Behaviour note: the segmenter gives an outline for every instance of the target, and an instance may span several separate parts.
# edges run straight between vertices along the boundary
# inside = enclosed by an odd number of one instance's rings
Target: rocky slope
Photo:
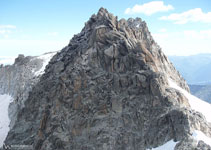
[[[10,128],[12,128],[13,127],[16,120],[18,110],[20,110],[24,107],[24,103],[27,98],[29,93],[34,85],[39,81],[40,76],[41,76],[46,65],[52,56],[55,55],[55,51],[51,53],[47,53],[43,55],[39,56],[33,57],[30,56],[26,57],[23,55],[19,55],[15,60],[14,64],[12,65],[5,65],[7,66],[1,65],[0,68],[0,95],[4,96],[3,99],[0,99],[0,103],[3,104],[8,107],[9,104],[9,108],[2,108],[0,111],[1,115],[5,114],[9,111],[9,117],[11,121],[12,122],[7,122],[8,125],[5,125],[5,120],[4,122],[4,126],[0,129],[5,131],[4,127],[8,126],[10,123]],[[8,120],[7,119],[6,116],[4,115],[4,119]],[[1,118],[1,122],[3,123],[3,118]],[[9,96],[12,99],[8,98],[5,98]],[[1,142],[4,139],[0,139]],[[13,99],[12,102],[9,100]],[[2,145],[1,143],[0,148]]]
[[[153,39],[144,21],[139,18],[126,20],[124,19],[119,20],[102,7],[97,14],[92,16],[80,33],[74,36],[68,45],[53,57],[46,68],[45,72],[29,94],[28,98],[25,102],[25,107],[19,111],[14,127],[11,129],[5,141],[7,145],[32,145],[34,150],[80,150],[145,150],[161,146],[172,142],[174,150],[210,149],[209,142],[194,138],[194,133],[200,133],[207,138],[211,137],[211,127],[206,118],[203,114],[192,109],[188,98],[184,93],[188,93],[189,89],[186,83],[166,57]],[[184,90],[182,94],[180,87]]]

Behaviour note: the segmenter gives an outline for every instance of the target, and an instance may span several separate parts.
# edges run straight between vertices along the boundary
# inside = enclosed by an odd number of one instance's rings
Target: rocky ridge
[[[47,53],[40,56],[29,56],[25,57],[24,55],[20,54],[15,60],[14,64],[12,65],[1,65],[0,70],[0,94],[7,94],[11,96],[14,100],[10,105],[8,110],[9,112],[9,116],[11,121],[10,126],[12,128],[16,119],[17,115],[17,111],[22,109],[24,107],[24,103],[27,98],[29,93],[34,85],[39,81],[39,79],[43,72],[43,68],[45,68],[45,62],[54,55],[55,55],[55,52],[50,52],[52,53]]]
[[[201,141],[196,141],[192,136],[195,130],[202,131],[207,137],[211,137],[211,127],[202,114],[192,110],[186,97],[179,91],[169,86],[168,79],[172,80],[179,86],[189,92],[189,89],[185,81],[179,74],[154,40],[148,30],[146,23],[139,18],[126,20],[124,19],[119,20],[102,7],[97,14],[92,16],[80,33],[74,36],[68,45],[53,57],[38,82],[33,88],[25,102],[25,106],[19,112],[14,126],[10,131],[5,142],[9,145],[15,145],[19,144],[28,145],[33,145],[33,149],[38,150],[56,150],[77,149],[95,150],[99,149],[106,150],[144,150],[154,148],[164,144],[171,140],[177,142],[175,150],[210,149],[209,145]]]

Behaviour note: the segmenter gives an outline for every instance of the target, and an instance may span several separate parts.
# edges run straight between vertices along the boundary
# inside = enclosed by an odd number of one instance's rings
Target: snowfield
[[[203,143],[205,143],[211,146],[211,138],[207,137],[203,132],[196,130],[195,130],[193,134],[194,135],[192,135],[195,140],[199,141],[200,141],[200,140],[205,142]]]
[[[175,141],[171,140],[169,141],[163,145],[155,148],[150,149],[152,150],[174,150],[175,147],[178,142],[173,142]],[[149,150],[149,149],[148,148],[148,150]]]
[[[14,99],[10,96],[5,94],[4,95],[0,95],[0,147],[2,146],[5,139],[9,131],[9,128],[10,120],[8,116],[8,109],[9,105],[13,100]]]
[[[53,53],[48,53],[41,55],[35,58],[38,59],[42,59],[43,60],[43,64],[41,68],[41,69],[33,73],[36,75],[34,76],[38,76],[43,74],[45,70],[45,68],[48,64],[51,59],[56,53],[57,52],[51,52]]]
[[[205,116],[206,120],[211,123],[211,104],[208,103],[192,95],[185,90],[178,86],[175,82],[170,79],[168,79],[168,80],[170,87],[171,87],[178,90],[182,93],[183,93],[186,98],[187,98],[192,109],[201,113]]]

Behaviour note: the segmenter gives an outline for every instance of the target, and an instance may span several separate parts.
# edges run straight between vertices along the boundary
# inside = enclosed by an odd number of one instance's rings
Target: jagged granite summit
[[[5,142],[8,145],[33,145],[33,150],[144,150],[158,147],[167,143],[172,142],[174,150],[186,150],[199,149],[207,150],[211,148],[208,142],[195,139],[193,134],[201,132],[207,138],[211,137],[211,127],[206,117],[202,114],[192,109],[188,98],[180,91],[174,88],[170,85],[170,81],[188,93],[189,89],[186,83],[166,57],[153,39],[144,21],[139,18],[126,20],[124,19],[119,20],[105,9],[101,8],[97,15],[93,15],[86,24],[80,33],[74,36],[68,45],[54,56],[49,63],[39,81],[29,94],[28,98],[25,102],[25,107],[19,111],[14,127],[10,131]]]

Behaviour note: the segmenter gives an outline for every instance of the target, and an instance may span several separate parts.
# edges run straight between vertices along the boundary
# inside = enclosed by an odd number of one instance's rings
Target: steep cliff
[[[153,39],[147,27],[146,23],[139,18],[126,20],[124,19],[119,20],[102,7],[97,14],[92,16],[80,33],[74,36],[68,45],[54,56],[46,67],[45,72],[29,94],[28,98],[25,102],[25,106],[19,112],[14,126],[10,131],[6,140],[6,145],[32,145],[34,150],[80,150],[144,150],[166,145],[170,143],[171,148],[175,150],[210,149],[209,142],[209,137],[211,137],[211,128],[206,115],[194,110],[189,94],[189,89],[186,83],[166,57]],[[199,133],[208,139],[208,142],[195,137]]]

